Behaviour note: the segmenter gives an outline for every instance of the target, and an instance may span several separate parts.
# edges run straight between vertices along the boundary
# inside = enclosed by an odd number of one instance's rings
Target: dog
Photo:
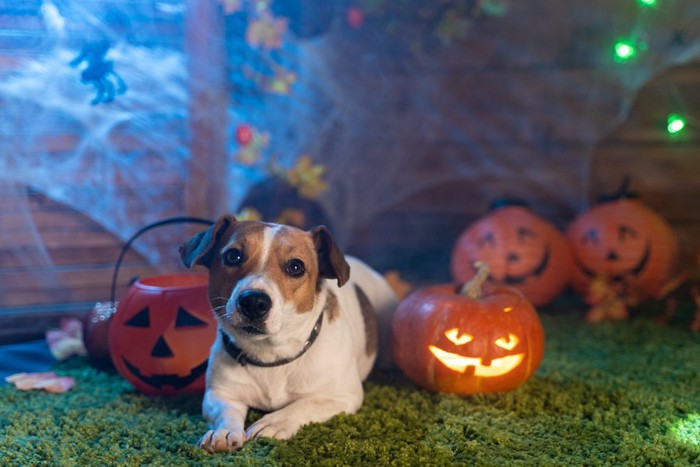
[[[396,295],[381,275],[359,260],[343,254],[326,227],[321,226],[305,231],[290,226],[252,221],[237,221],[234,216],[224,215],[209,228],[197,234],[179,248],[185,267],[200,265],[209,269],[208,297],[218,323],[218,335],[212,347],[207,370],[202,414],[212,426],[196,444],[209,452],[239,450],[247,440],[263,437],[286,439],[293,437],[302,426],[312,422],[323,422],[340,413],[352,414],[360,408],[363,400],[363,380],[368,376],[379,353],[383,367],[392,366],[388,342],[392,314],[398,303]],[[246,429],[244,425],[250,407],[267,413]]]

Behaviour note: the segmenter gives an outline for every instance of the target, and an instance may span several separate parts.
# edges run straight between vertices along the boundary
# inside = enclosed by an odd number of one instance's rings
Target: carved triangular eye
[[[175,327],[183,327],[206,326],[207,323],[193,315],[183,308],[179,306],[176,319]]]
[[[133,316],[127,321],[123,324],[126,326],[148,328],[146,327],[150,327],[149,308],[145,307],[140,311]]]

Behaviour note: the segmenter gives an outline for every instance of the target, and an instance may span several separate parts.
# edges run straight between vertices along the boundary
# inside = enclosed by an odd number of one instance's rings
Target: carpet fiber
[[[545,313],[542,317],[548,344],[540,370],[526,385],[510,393],[463,398],[422,392],[398,373],[374,373],[366,384],[365,406],[355,416],[340,415],[326,423],[306,426],[291,441],[257,440],[235,453],[209,455],[192,446],[207,427],[200,414],[200,397],[151,398],[138,394],[118,376],[95,370],[79,359],[60,364],[56,372],[76,377],[76,388],[65,394],[55,395],[38,392],[21,392],[11,387],[0,388],[0,465],[292,465],[475,465],[698,465],[700,461],[700,335],[690,333],[684,325],[660,327],[645,318],[626,323],[586,325],[578,314],[560,315]],[[261,415],[251,412],[251,421]]]

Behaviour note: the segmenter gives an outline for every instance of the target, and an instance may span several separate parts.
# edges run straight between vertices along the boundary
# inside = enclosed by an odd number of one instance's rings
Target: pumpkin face
[[[638,299],[651,298],[670,279],[678,259],[679,247],[677,239],[670,226],[658,215],[635,199],[618,199],[595,206],[577,217],[568,228],[567,235],[573,250],[575,261],[573,280],[574,287],[583,295],[587,294],[591,281],[597,277],[604,278],[617,293],[623,296],[632,296]]]
[[[477,221],[461,234],[456,243],[452,255],[451,271],[456,282],[465,282],[474,276],[475,271],[472,265],[477,261],[487,261],[491,269],[489,280],[496,284],[512,286],[520,290],[533,305],[538,306],[547,304],[563,291],[569,281],[572,265],[572,256],[566,238],[551,224],[522,206],[506,206],[497,209],[487,216]]]
[[[438,285],[417,290],[401,303],[396,312],[392,324],[392,348],[395,360],[403,372],[421,387],[432,391],[456,393],[462,395],[507,391],[519,387],[534,374],[543,356],[544,348],[544,334],[536,311],[518,290],[510,287],[495,287],[481,298],[476,299],[460,295],[455,285]]]
[[[207,298],[207,276],[199,274],[178,274],[150,277],[133,283],[119,304],[109,326],[109,347],[112,360],[119,373],[140,391],[149,394],[174,394],[182,392],[202,392],[205,385],[205,376],[210,348],[216,336],[216,325]]]

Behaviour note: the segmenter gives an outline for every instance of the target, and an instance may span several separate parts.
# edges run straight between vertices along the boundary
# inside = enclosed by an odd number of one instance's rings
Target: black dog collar
[[[274,367],[287,364],[301,357],[311,346],[319,335],[322,325],[324,313],[322,312],[314,326],[310,335],[306,341],[301,351],[295,356],[282,359],[271,362],[263,362],[247,355],[232,341],[229,335],[222,331],[220,331],[225,349],[229,355],[241,365],[245,366],[249,364],[254,366],[263,367]]]

